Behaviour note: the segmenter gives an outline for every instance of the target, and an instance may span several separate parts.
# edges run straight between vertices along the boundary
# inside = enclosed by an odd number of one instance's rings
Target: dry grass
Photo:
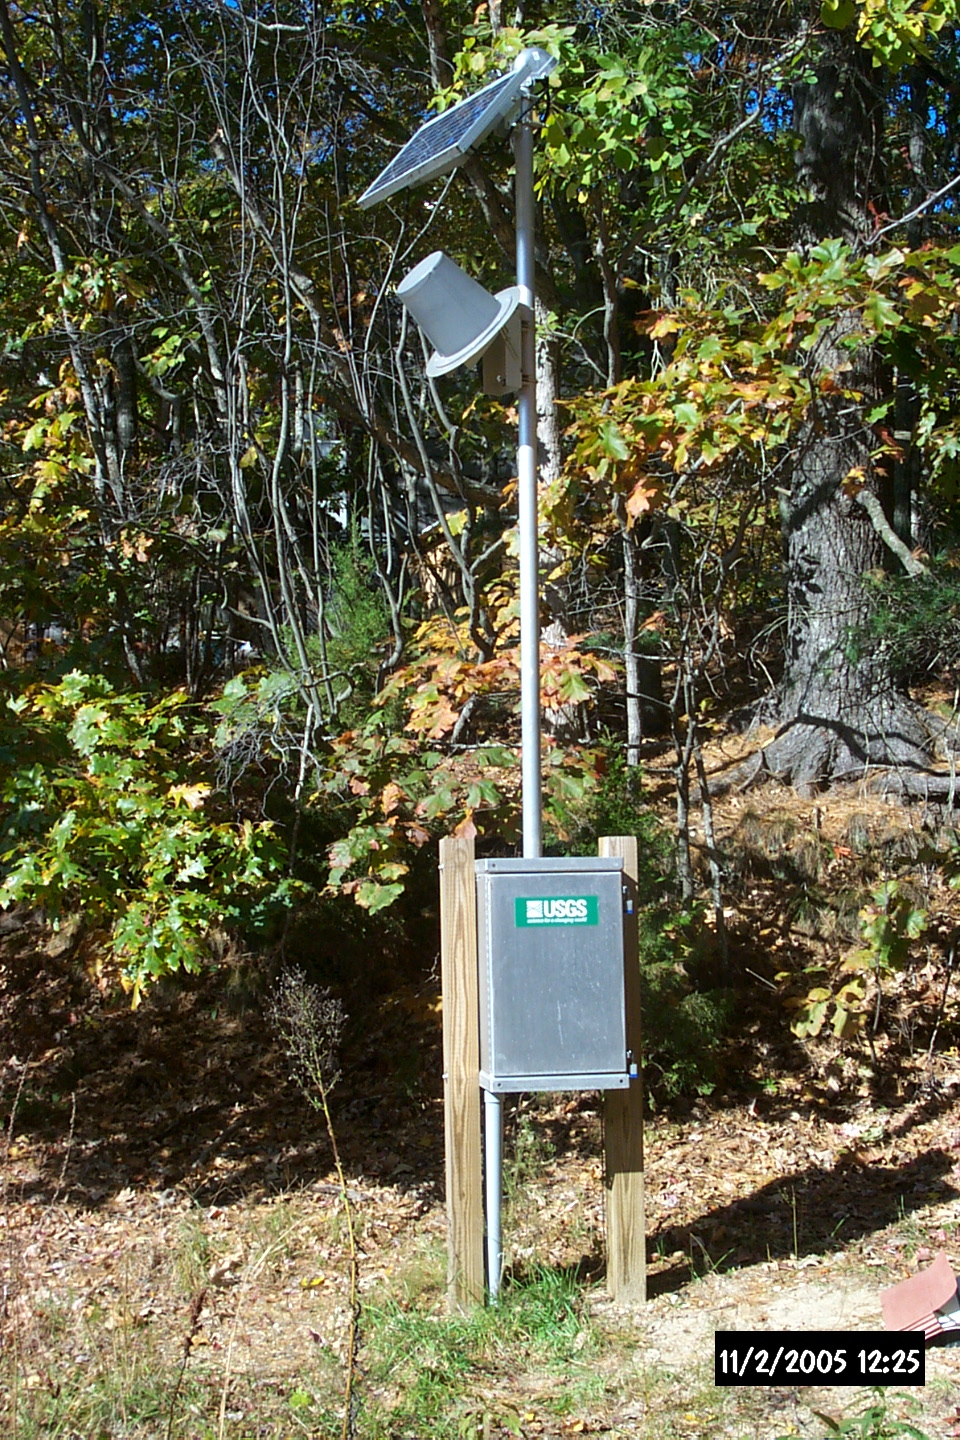
[[[933,1054],[927,1052],[957,900],[920,853],[938,834],[939,816],[889,803],[858,785],[811,802],[773,785],[717,800],[715,821],[726,864],[728,927],[738,987],[736,1025],[713,1096],[675,1102],[650,1119],[646,1138],[651,1301],[642,1311],[619,1310],[603,1296],[602,1120],[595,1096],[523,1099],[508,1122],[507,1279],[503,1309],[451,1322],[443,1305],[442,1121],[437,996],[428,989],[387,996],[369,1009],[350,1044],[332,1110],[357,1217],[361,1307],[357,1440],[453,1440],[599,1433],[630,1440],[770,1440],[824,1435],[814,1407],[838,1416],[864,1403],[851,1393],[713,1389],[711,1367],[713,1329],[764,1324],[772,1303],[814,1325],[829,1294],[847,1298],[859,1325],[879,1324],[879,1291],[945,1248],[960,1268],[958,999],[949,995]],[[322,1125],[288,1084],[257,1013],[237,1014],[200,989],[160,997],[137,1016],[87,994],[42,954],[42,937],[22,934],[0,975],[0,1027],[25,1056],[0,1071],[5,1126],[0,1144],[0,1433],[14,1440],[259,1440],[339,1434],[350,1311],[347,1250],[333,1161]],[[873,885],[893,874],[912,884],[934,918],[921,954],[892,991],[876,1067],[862,1042],[794,1041],[785,1004],[813,966],[834,966],[858,940],[858,911]],[[940,1440],[955,1427],[960,1370],[947,1350],[931,1361],[932,1383],[892,1407]],[[737,766],[758,740],[732,736],[710,750],[711,773]]]
[[[925,1262],[939,1245],[960,1254],[960,1192],[936,1161],[957,1133],[949,1102],[886,1111],[867,1099],[832,1116],[803,1098],[798,1090],[731,1110],[701,1102],[686,1119],[662,1116],[649,1126],[648,1197],[652,1240],[651,1302],[640,1311],[612,1306],[603,1292],[601,1140],[597,1107],[570,1097],[524,1101],[511,1124],[507,1226],[509,1276],[502,1308],[455,1321],[445,1315],[443,1219],[439,1204],[415,1205],[400,1186],[381,1186],[356,1177],[362,1299],[358,1440],[601,1434],[634,1439],[820,1437],[814,1407],[839,1414],[856,1400],[842,1391],[805,1392],[714,1390],[711,1374],[713,1328],[762,1328],[783,1313],[795,1329],[821,1323],[829,1295],[856,1329],[879,1324],[879,1289]],[[345,1243],[334,1196],[318,1187],[202,1207],[180,1191],[152,1193],[127,1186],[104,1205],[38,1204],[8,1189],[2,1222],[6,1306],[0,1367],[0,1427],[9,1440],[248,1440],[338,1434],[349,1311]],[[958,1374],[957,1352],[942,1352],[926,1395],[924,1425],[946,1412]],[[893,1405],[904,1416],[925,1398],[915,1394]],[[849,1216],[842,1233],[830,1235],[837,1212]]]

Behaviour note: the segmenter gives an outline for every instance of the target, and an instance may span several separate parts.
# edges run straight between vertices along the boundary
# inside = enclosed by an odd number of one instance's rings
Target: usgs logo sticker
[[[599,901],[597,895],[572,897],[528,898],[516,897],[515,902],[515,925],[519,927],[556,925],[597,925],[599,920]]]

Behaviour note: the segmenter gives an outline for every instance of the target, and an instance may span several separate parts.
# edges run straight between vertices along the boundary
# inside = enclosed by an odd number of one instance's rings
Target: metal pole
[[[534,242],[535,228],[533,168],[534,142],[531,86],[524,90],[522,114],[515,133],[517,284],[520,291],[522,383],[518,399],[518,517],[520,564],[520,635],[523,857],[539,858],[542,850],[541,816],[540,661],[535,304]],[[484,1090],[486,1248],[488,1293],[492,1304],[498,1301],[503,1260],[501,1225],[503,1123],[502,1096],[489,1090]]]
[[[484,1090],[485,1200],[487,1231],[486,1241],[487,1259],[487,1279],[490,1302],[496,1303],[499,1295],[502,1267],[501,1211],[503,1130],[502,1121],[502,1096],[489,1090]]]
[[[523,857],[536,859],[542,853],[541,821],[540,654],[537,481],[536,354],[534,243],[535,229],[534,186],[534,138],[532,84],[524,89],[522,114],[515,133],[516,270],[520,293],[522,382],[518,400],[519,429],[517,462],[520,587],[520,630]]]

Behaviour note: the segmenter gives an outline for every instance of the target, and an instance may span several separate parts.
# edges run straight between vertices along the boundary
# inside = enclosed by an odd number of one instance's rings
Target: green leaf
[[[373,880],[366,880],[360,885],[355,893],[356,903],[373,914],[390,906],[404,891],[404,884],[396,883],[383,885]]]
[[[22,442],[22,451],[26,453],[42,448],[46,436],[49,430],[49,422],[46,418],[37,421],[27,430]]]
[[[696,427],[700,419],[700,415],[695,405],[688,402],[682,402],[674,406],[674,413],[677,423],[685,427],[692,429]]]
[[[821,7],[821,17],[823,24],[830,28],[838,30],[846,28],[852,24],[856,18],[856,6],[853,0],[823,0]]]
[[[610,418],[605,418],[598,428],[597,434],[600,451],[608,458],[619,461],[626,461],[629,457],[629,449],[615,421]]]
[[[579,704],[589,700],[591,696],[591,691],[589,686],[581,673],[577,671],[568,671],[562,677],[558,686],[559,693],[565,702],[569,704]]]

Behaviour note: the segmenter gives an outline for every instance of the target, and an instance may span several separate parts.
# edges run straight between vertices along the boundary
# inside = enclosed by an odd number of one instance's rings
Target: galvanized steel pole
[[[490,1299],[494,1304],[498,1300],[503,1265],[501,1218],[503,1134],[503,1104],[501,1095],[489,1090],[484,1090],[485,1211],[486,1215],[487,1285]]]
[[[519,431],[517,461],[520,586],[520,635],[523,858],[538,858],[542,852],[541,811],[540,650],[537,464],[536,360],[534,241],[535,236],[533,82],[524,87],[521,118],[515,130],[516,263],[521,315],[521,388],[518,398]]]
[[[520,589],[521,750],[523,858],[540,858],[542,851],[542,804],[541,781],[539,567],[538,536],[535,290],[535,229],[533,79],[524,87],[520,120],[514,132],[517,284],[520,291],[521,337],[521,387],[518,398],[519,433],[517,458]],[[485,1135],[487,1255],[487,1284],[491,1301],[498,1300],[503,1261],[500,1217],[502,1178],[502,1096],[491,1091],[484,1092]]]

